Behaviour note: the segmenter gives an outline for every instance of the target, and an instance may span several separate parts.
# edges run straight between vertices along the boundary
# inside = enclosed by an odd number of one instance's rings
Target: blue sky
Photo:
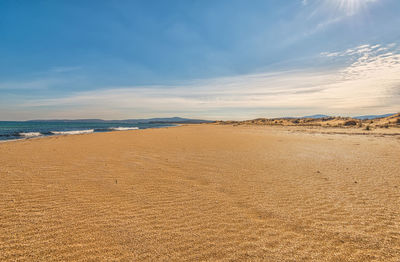
[[[318,113],[337,115],[380,114],[400,111],[400,0],[254,0],[142,1],[60,1],[27,1],[2,0],[0,4],[0,120],[12,120],[64,118],[94,118],[113,119],[178,116],[214,119],[245,119],[260,117],[297,116]]]

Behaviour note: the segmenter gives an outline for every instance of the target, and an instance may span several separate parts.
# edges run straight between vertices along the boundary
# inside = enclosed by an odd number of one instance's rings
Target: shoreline
[[[282,131],[286,131],[294,133],[312,134],[329,135],[352,135],[363,136],[386,137],[395,137],[400,139],[400,127],[393,127],[386,129],[386,128],[373,129],[369,131],[360,128],[348,127],[307,126],[263,125],[254,125],[244,124],[240,125],[224,124],[223,125],[211,123],[206,124],[202,123],[203,124],[178,124],[167,126],[154,127],[130,130],[113,130],[100,132],[96,132],[73,134],[59,134],[47,135],[32,137],[27,137],[16,139],[4,140],[0,140],[0,143],[14,142],[19,141],[24,141],[38,139],[42,139],[54,137],[76,136],[79,135],[87,135],[103,133],[124,132],[141,131],[139,130],[154,129],[175,127],[188,126],[209,125],[226,126],[246,128],[251,128],[269,130],[273,130],[277,129]],[[387,132],[379,132],[383,129]]]
[[[172,124],[169,126],[163,126],[144,128],[132,128],[125,130],[114,130],[110,129],[109,131],[104,131],[98,132],[94,131],[90,132],[74,133],[56,134],[46,135],[42,135],[30,137],[24,137],[13,139],[8,139],[0,140],[0,143],[12,142],[19,141],[23,141],[35,139],[41,139],[53,137],[68,136],[87,135],[101,133],[123,132],[132,131],[136,131],[148,129],[166,128],[171,127],[175,127],[182,126],[182,124]],[[66,132],[76,132],[73,130],[69,131],[63,131]],[[75,130],[78,131],[88,131],[86,130]]]

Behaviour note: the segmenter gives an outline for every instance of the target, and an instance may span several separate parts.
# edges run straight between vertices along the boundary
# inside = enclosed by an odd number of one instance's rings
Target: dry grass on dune
[[[343,128],[353,128],[355,127],[360,128],[364,128],[367,130],[387,128],[393,127],[396,128],[400,128],[400,113],[389,116],[380,118],[360,120],[349,117],[332,117],[310,118],[260,118],[251,120],[239,121],[218,121],[215,123],[225,125],[223,124],[246,125],[261,125],[284,126],[301,126],[312,127]]]
[[[229,261],[399,261],[400,257],[400,140],[395,137],[353,136],[286,132],[291,129],[255,126],[242,126],[199,125],[160,129],[42,138],[0,144],[0,261],[96,261],[101,260],[144,261]]]

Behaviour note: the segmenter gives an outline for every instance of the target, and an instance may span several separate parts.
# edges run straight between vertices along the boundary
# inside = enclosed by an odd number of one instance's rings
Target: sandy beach
[[[51,137],[0,143],[0,261],[260,261],[400,261],[400,140],[398,135],[335,133],[300,130],[296,127],[240,126],[203,124],[166,128]]]

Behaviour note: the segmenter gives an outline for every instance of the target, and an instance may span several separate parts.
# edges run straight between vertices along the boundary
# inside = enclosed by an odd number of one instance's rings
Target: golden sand
[[[54,137],[0,143],[0,261],[108,261],[112,260],[133,261],[339,261],[400,261],[400,140],[395,136],[358,135],[299,132],[294,129],[256,126],[197,125],[181,127]]]

